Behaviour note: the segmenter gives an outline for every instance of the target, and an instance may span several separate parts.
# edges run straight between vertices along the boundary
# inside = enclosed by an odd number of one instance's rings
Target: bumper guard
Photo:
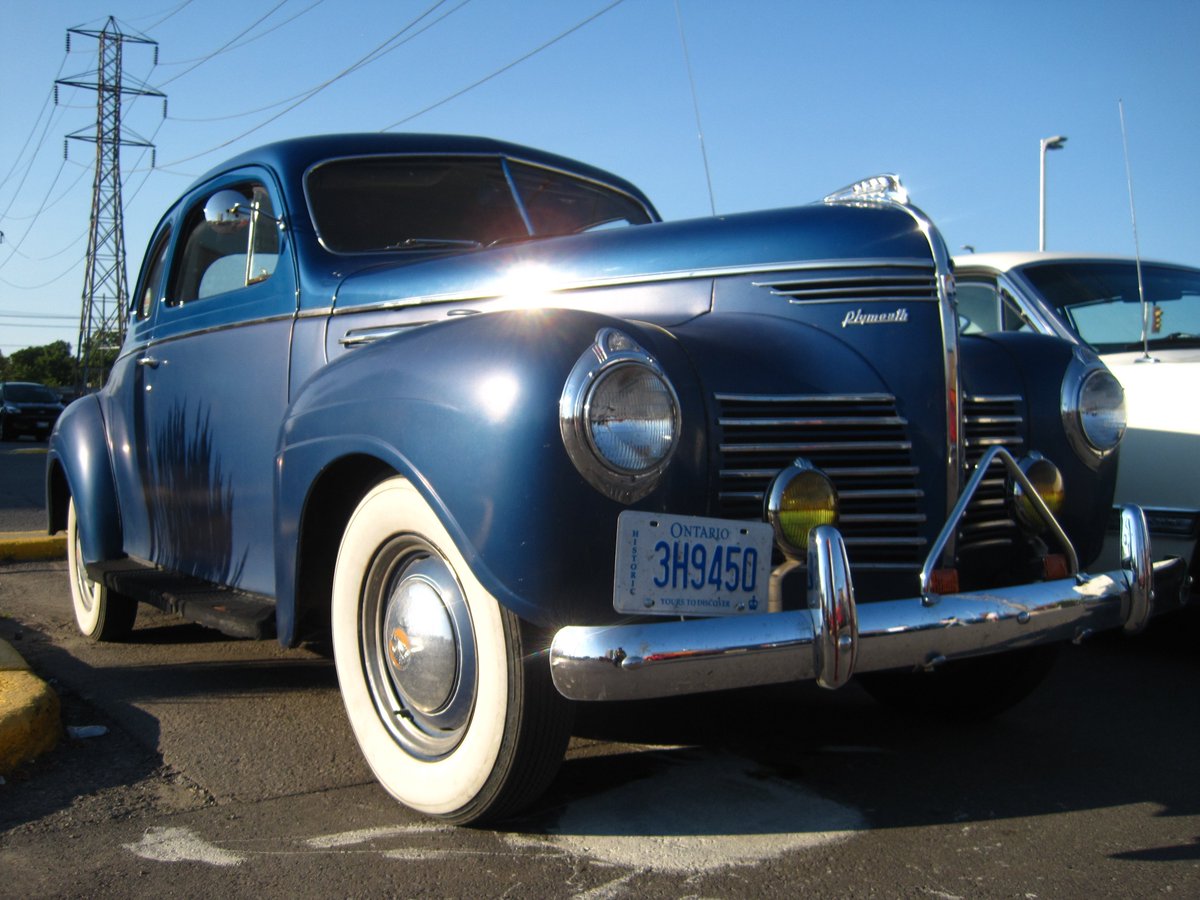
[[[557,632],[549,655],[553,680],[558,691],[568,699],[593,701],[641,699],[813,679],[826,688],[842,687],[856,672],[928,668],[950,660],[1057,641],[1080,640],[1092,632],[1120,627],[1133,634],[1143,628],[1153,612],[1155,581],[1182,585],[1185,561],[1177,559],[1151,564],[1149,533],[1140,507],[1129,505],[1120,512],[1122,568],[1098,575],[1078,573],[1066,578],[999,589],[856,604],[843,539],[835,527],[822,526],[811,532],[808,550],[808,609],[728,617],[629,623],[610,626],[568,626]],[[958,515],[952,515],[942,534],[957,526]]]

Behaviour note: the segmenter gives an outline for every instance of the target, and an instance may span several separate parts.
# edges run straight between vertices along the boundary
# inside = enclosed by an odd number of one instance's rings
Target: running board
[[[168,571],[130,558],[89,567],[89,574],[101,581],[111,590],[198,624],[215,629],[231,637],[261,640],[275,636],[275,603],[272,598],[219,585],[194,577]]]

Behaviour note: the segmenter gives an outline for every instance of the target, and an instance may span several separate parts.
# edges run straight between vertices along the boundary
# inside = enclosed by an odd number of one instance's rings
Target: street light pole
[[[1067,140],[1066,136],[1059,135],[1041,139],[1040,144],[1040,179],[1039,202],[1039,251],[1045,251],[1045,231],[1046,215],[1045,211],[1046,195],[1046,151],[1062,149]]]

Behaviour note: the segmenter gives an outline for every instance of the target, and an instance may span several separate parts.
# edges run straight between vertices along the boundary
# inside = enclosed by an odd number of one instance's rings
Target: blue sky
[[[1066,148],[1048,155],[1047,249],[1131,254],[1134,246],[1117,100],[1124,103],[1141,250],[1144,256],[1200,265],[1200,4],[1190,0],[993,2],[742,0],[194,0],[50,0],[6,17],[0,88],[0,353],[77,336],[95,158],[95,145],[73,140],[63,161],[64,136],[95,124],[95,92],[64,87],[53,105],[55,79],[95,72],[97,41],[75,36],[65,52],[68,27],[101,28],[107,17],[158,42],[158,66],[146,46],[125,45],[126,82],[145,82],[168,95],[167,118],[158,99],[125,104],[125,126],[157,146],[155,169],[136,148],[123,151],[126,241],[131,289],[151,230],[163,210],[196,176],[239,150],[284,137],[322,132],[395,130],[483,134],[547,149],[615,171],[643,187],[668,219],[806,203],[870,173],[897,172],[955,250],[969,243],[979,251],[1037,248],[1039,139],[1066,134]],[[337,79],[381,45],[387,52]],[[405,42],[384,43],[419,18]]]

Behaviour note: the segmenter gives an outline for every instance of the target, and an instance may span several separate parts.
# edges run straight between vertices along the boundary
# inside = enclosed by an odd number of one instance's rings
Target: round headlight
[[[1086,376],[1079,390],[1078,411],[1080,426],[1089,444],[1102,453],[1110,452],[1118,445],[1125,431],[1126,421],[1124,391],[1117,379],[1107,369],[1095,369]]]
[[[586,418],[589,438],[598,455],[618,473],[641,473],[652,470],[670,455],[675,442],[676,409],[672,392],[663,379],[653,370],[636,362],[613,367],[599,376],[586,403]]]
[[[612,328],[600,329],[593,344],[578,360],[567,379],[560,400],[560,431],[569,457],[589,484],[609,497],[623,503],[632,503],[651,492],[669,463],[679,439],[681,418],[676,393],[656,360],[627,335]]]
[[[802,458],[777,475],[766,497],[767,517],[775,532],[776,540],[781,550],[790,558],[805,558],[810,531],[820,525],[836,525],[838,520],[838,497],[833,483],[825,474]]]

